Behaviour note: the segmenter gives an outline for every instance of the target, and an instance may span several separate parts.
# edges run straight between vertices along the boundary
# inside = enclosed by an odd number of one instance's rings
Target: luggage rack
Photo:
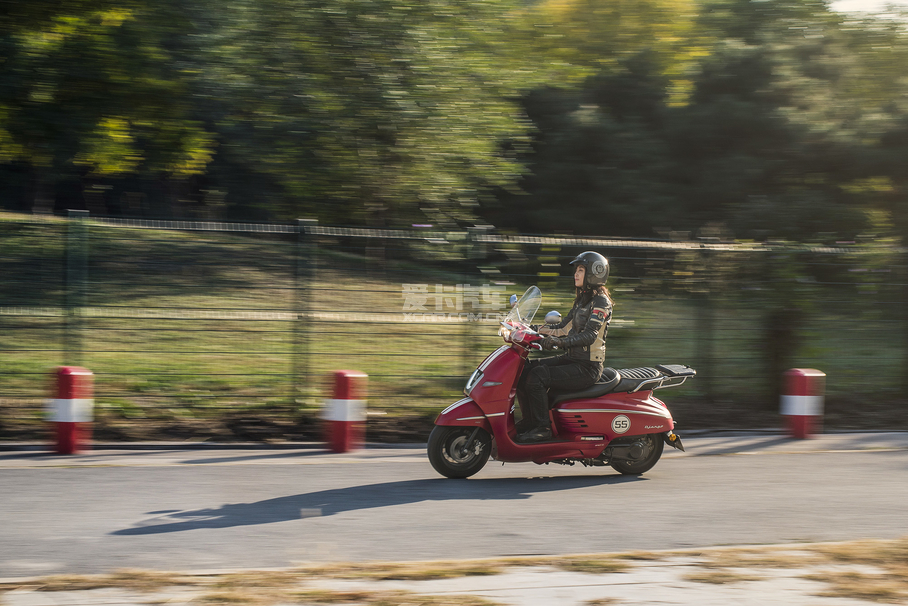
[[[679,386],[685,383],[687,379],[696,375],[696,370],[688,366],[675,364],[673,365],[657,365],[652,369],[658,372],[660,376],[655,377],[641,381],[630,393],[638,392],[645,387],[652,390]]]

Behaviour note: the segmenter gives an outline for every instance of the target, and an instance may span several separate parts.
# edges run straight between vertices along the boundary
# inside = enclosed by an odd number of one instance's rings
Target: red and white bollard
[[[781,414],[785,417],[786,427],[791,436],[798,439],[804,439],[822,431],[822,422],[824,406],[825,382],[826,373],[813,369],[792,369],[784,372],[784,392],[781,398]]]
[[[85,368],[65,366],[56,370],[56,398],[49,400],[48,404],[49,420],[56,425],[56,452],[60,454],[74,454],[89,447],[91,436],[91,423],[93,419],[93,373]]]
[[[325,423],[325,440],[332,451],[338,454],[363,447],[365,429],[366,409],[367,375],[357,371],[342,370],[334,372],[333,398],[325,401],[323,415]]]

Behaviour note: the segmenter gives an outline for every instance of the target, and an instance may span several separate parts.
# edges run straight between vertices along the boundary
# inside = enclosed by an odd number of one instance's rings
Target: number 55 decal
[[[626,432],[630,429],[630,421],[628,417],[624,415],[619,415],[614,418],[611,425],[613,432],[617,434],[622,434]]]

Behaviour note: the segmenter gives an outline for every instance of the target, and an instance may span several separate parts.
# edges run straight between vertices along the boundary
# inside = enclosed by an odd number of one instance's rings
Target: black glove
[[[530,325],[529,328],[535,332],[538,332],[540,328],[543,325]]]
[[[562,338],[558,337],[546,335],[542,341],[542,348],[545,350],[550,350],[556,347],[562,347]]]

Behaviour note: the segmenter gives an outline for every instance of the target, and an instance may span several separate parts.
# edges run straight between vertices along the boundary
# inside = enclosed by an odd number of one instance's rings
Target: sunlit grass
[[[908,580],[902,575],[882,574],[871,574],[853,571],[834,571],[829,573],[806,575],[805,578],[827,584],[830,588],[817,594],[822,597],[847,598],[885,603],[904,604],[908,596]]]
[[[328,604],[361,604],[371,606],[496,606],[496,602],[475,596],[465,595],[453,595],[437,596],[413,594],[399,591],[342,591],[312,590],[293,593],[293,597],[303,603]]]
[[[754,569],[803,570],[803,578],[822,583],[827,587],[818,594],[823,597],[837,597],[869,600],[887,603],[901,603],[908,598],[908,537],[895,540],[867,540],[828,544],[805,545],[796,547],[744,548],[715,551],[698,563],[702,569],[685,576],[689,580],[708,583],[738,582],[742,580],[759,580],[759,577],[748,578]],[[848,566],[861,566],[861,570],[849,569]]]
[[[164,420],[190,431],[194,422],[231,414],[261,414],[285,422],[315,415],[330,392],[330,373],[343,368],[369,374],[368,408],[396,415],[431,415],[459,398],[467,375],[500,343],[495,322],[405,322],[402,284],[425,284],[434,297],[435,285],[488,284],[491,278],[463,264],[427,264],[402,242],[388,242],[389,258],[380,262],[325,238],[312,264],[299,267],[296,237],[90,227],[90,262],[85,303],[92,312],[77,321],[74,336],[83,352],[79,359],[62,352],[68,319],[62,314],[65,232],[58,221],[6,230],[0,248],[15,285],[0,294],[0,307],[52,309],[52,315],[0,314],[0,373],[3,379],[2,422],[22,437],[39,430],[40,415],[23,414],[23,402],[40,402],[51,392],[50,376],[56,365],[79,363],[95,372],[95,400],[100,424],[117,424],[120,438],[152,436]],[[609,333],[606,364],[617,368],[681,362],[698,368],[700,375],[683,386],[663,393],[688,427],[734,407],[736,418],[766,401],[764,308],[730,292],[719,292],[709,306],[680,292],[656,295],[631,282],[614,290],[614,321]],[[797,364],[826,371],[828,395],[851,394],[871,383],[875,393],[899,393],[904,338],[885,316],[868,309],[868,321],[846,323],[847,309],[818,305],[801,328],[804,343]],[[553,308],[567,313],[572,298],[566,277],[545,287],[540,315]],[[520,293],[536,276],[493,274],[512,283],[503,295]],[[703,390],[711,384],[713,402],[704,410]],[[433,258],[423,242],[417,254]],[[435,312],[435,300],[429,297],[426,313]]]
[[[700,583],[715,584],[720,585],[763,580],[763,578],[752,574],[738,571],[724,570],[719,571],[715,570],[706,570],[685,574],[684,579],[690,581]]]
[[[871,600],[883,603],[901,603],[908,598],[908,578],[905,560],[908,538],[894,540],[857,541],[831,544],[813,544],[648,552],[636,551],[628,553],[513,557],[461,561],[329,563],[288,569],[221,573],[189,574],[135,570],[124,570],[104,575],[54,575],[25,581],[0,584],[0,593],[16,589],[47,592],[116,588],[146,592],[178,587],[194,593],[193,601],[200,604],[249,604],[267,606],[280,603],[369,604],[480,606],[493,603],[474,596],[447,595],[443,598],[403,592],[388,592],[376,584],[373,589],[337,590],[311,586],[311,582],[323,583],[332,579],[363,581],[425,581],[501,574],[517,568],[554,569],[597,575],[620,574],[654,561],[681,561],[686,570],[681,580],[698,584],[731,585],[748,582],[772,582],[775,574],[794,575],[819,583],[818,596]],[[591,602],[602,605],[611,603],[606,600]]]

